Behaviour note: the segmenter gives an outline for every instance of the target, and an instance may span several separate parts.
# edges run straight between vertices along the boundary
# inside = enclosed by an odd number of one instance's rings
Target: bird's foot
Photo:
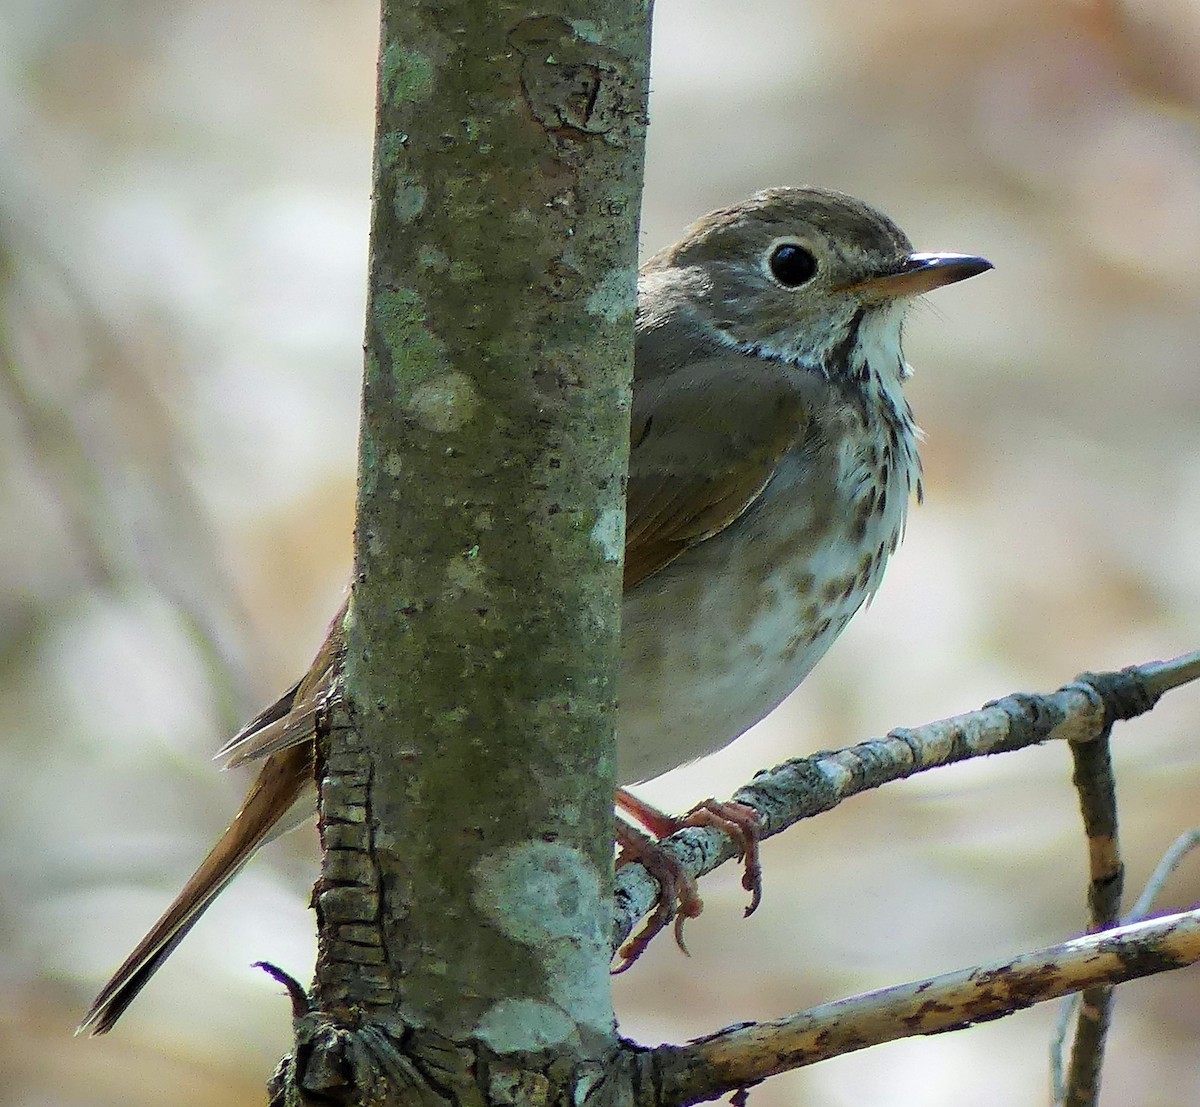
[[[616,867],[631,863],[640,863],[659,884],[660,892],[653,909],[641,927],[618,951],[619,962],[616,973],[624,972],[640,957],[652,939],[674,918],[674,933],[677,944],[684,953],[688,953],[683,937],[683,926],[686,919],[698,916],[704,908],[695,881],[675,860],[665,853],[658,841],[618,818],[616,822],[615,836],[621,848],[616,860]]]
[[[682,930],[686,921],[700,914],[703,908],[695,880],[664,852],[657,841],[618,819],[616,836],[621,848],[616,865],[641,862],[660,884],[661,892],[655,908],[642,927],[619,951],[620,963],[616,972],[623,972],[642,954],[652,938],[674,918],[674,931],[677,944],[686,953]],[[687,827],[714,827],[723,831],[732,839],[743,867],[742,886],[752,894],[744,915],[749,916],[761,902],[761,870],[758,845],[761,829],[760,817],[753,808],[737,802],[708,799],[698,804],[682,817],[670,816],[623,789],[617,789],[616,805],[661,839]]]
[[[759,847],[762,824],[758,812],[748,805],[733,801],[720,801],[710,798],[695,806],[681,821],[681,826],[710,826],[724,831],[733,841],[737,851],[737,860],[743,864],[742,886],[752,896],[744,910],[744,916],[748,917],[758,908],[762,897],[760,852]]]

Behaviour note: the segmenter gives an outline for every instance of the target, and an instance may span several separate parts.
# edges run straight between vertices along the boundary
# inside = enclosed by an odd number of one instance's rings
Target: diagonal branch
[[[1168,916],[1077,939],[1012,958],[834,1002],[770,1022],[735,1025],[684,1046],[662,1046],[653,1052],[661,1105],[684,1105],[711,1099],[782,1073],[839,1055],[903,1037],[941,1033],[997,1017],[1101,983],[1113,984],[1196,963],[1200,958],[1200,914],[1200,910]]]
[[[986,755],[1012,751],[1058,739],[1085,743],[1106,734],[1113,723],[1148,712],[1164,692],[1200,678],[1200,651],[1163,662],[1153,662],[1108,673],[1086,673],[1053,693],[1038,695],[1015,693],[975,711],[915,728],[897,728],[884,737],[790,761],[758,775],[732,798],[754,808],[761,816],[763,837],[774,835],[801,820],[829,810],[851,796],[932,768]],[[735,847],[725,832],[709,828],[686,828],[663,842],[664,851],[691,877],[699,877],[734,857]],[[658,895],[658,885],[640,864],[629,864],[617,872],[612,943],[614,951],[624,943],[639,918],[651,909]]]

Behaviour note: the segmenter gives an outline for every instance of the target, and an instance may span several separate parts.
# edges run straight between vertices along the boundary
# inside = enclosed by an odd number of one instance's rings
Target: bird
[[[643,805],[623,789],[725,747],[768,714],[798,686],[881,582],[886,563],[902,539],[909,502],[923,497],[917,426],[902,387],[910,373],[901,344],[904,313],[914,297],[992,269],[990,261],[970,254],[918,253],[895,222],[861,200],[827,189],[782,186],[708,214],[639,269],[616,732],[618,804],[637,816]],[[261,761],[261,769],[233,821],[171,905],[106,984],[80,1024],[79,1032],[106,1033],[205,910],[261,845],[310,817],[315,808],[314,764],[318,720],[339,692],[348,606],[342,605],[309,669],[290,689],[237,732],[218,752],[228,766]]]

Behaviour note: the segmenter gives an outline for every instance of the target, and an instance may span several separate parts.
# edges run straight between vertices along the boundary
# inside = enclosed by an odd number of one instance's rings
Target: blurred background
[[[306,899],[316,868],[315,836],[309,829],[271,847],[225,894],[108,1039],[69,1037],[95,990],[164,906],[234,810],[245,783],[207,759],[231,730],[296,678],[318,643],[348,575],[364,291],[377,10],[368,0],[6,1],[0,13],[0,765],[7,785],[0,811],[0,1104],[229,1106],[262,1100],[264,1080],[291,1039],[286,997],[249,962],[266,957],[307,980],[315,945]],[[642,789],[670,809],[728,792],[760,766],[976,707],[1011,690],[1052,690],[1081,670],[1117,667],[1200,647],[1200,133],[1200,8],[1188,1],[814,0],[665,0],[658,4],[643,245],[652,252],[703,212],[768,185],[811,182],[854,192],[894,215],[920,248],[985,254],[997,271],[939,293],[913,313],[907,339],[913,405],[925,429],[926,497],[878,596],[789,703],[729,751]],[[1086,863],[1066,749],[1048,747],[930,774],[852,801],[766,845],[766,901],[750,921],[732,869],[704,882],[705,914],[689,925],[690,960],[663,939],[615,987],[623,1032],[646,1044],[687,1037],[1061,940],[1083,928]],[[1045,1102],[1050,1006],[963,1033],[890,1045],[779,1079],[751,1093],[757,1104],[1021,1104]],[[1200,688],[1119,729],[1115,744],[1130,884],[1138,887],[1170,840],[1198,819]],[[1200,1000],[1193,971],[1123,986],[1104,1075],[1107,1103],[1200,1103]],[[1169,883],[1163,909],[1200,900],[1200,861]]]

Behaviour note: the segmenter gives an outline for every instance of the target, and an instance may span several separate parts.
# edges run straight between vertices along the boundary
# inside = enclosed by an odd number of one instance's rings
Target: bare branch
[[[1111,673],[1086,673],[1050,695],[1013,694],[969,713],[914,728],[899,728],[884,736],[841,750],[820,752],[761,773],[734,794],[734,800],[752,806],[761,816],[764,838],[780,832],[795,823],[835,807],[846,798],[929,769],[990,754],[1013,751],[1052,740],[1088,742],[1107,734],[1113,722],[1148,712],[1164,692],[1200,678],[1200,651],[1163,662],[1152,662]],[[736,848],[725,833],[711,828],[687,828],[663,842],[664,851],[694,878],[733,858]],[[639,919],[650,910],[658,894],[658,885],[640,864],[628,864],[618,871],[614,899],[613,950],[620,948]]]
[[[680,1105],[709,1100],[783,1072],[902,1037],[933,1034],[959,1029],[1102,983],[1113,984],[1196,963],[1200,958],[1200,910],[1164,917],[1081,938],[1012,958],[830,1003],[772,1022],[735,1025],[682,1047],[664,1046],[654,1051],[663,1105]]]
[[[1124,867],[1120,857],[1116,794],[1108,731],[1094,741],[1069,743],[1075,766],[1073,781],[1077,789],[1088,846],[1090,881],[1088,893],[1089,931],[1096,933],[1118,924],[1124,885]],[[1051,1066],[1054,1077],[1054,1102],[1070,1107],[1091,1107],[1098,1099],[1105,1044],[1111,1017],[1114,989],[1108,984],[1084,990],[1075,1006],[1078,1018],[1065,1087],[1061,1081],[1061,1059],[1056,1055]]]
[[[1165,882],[1186,857],[1200,845],[1200,829],[1193,829],[1179,836],[1162,857],[1134,906],[1122,918],[1122,923],[1127,925],[1139,921],[1148,915]],[[1052,1101],[1056,1104],[1064,1102],[1066,1097],[1065,1082],[1063,1075],[1063,1051],[1068,1026],[1082,999],[1076,994],[1063,1003],[1051,1043],[1051,1075]]]
[[[1167,661],[1148,663],[1137,668],[1148,691],[1157,698],[1168,691],[1200,678],[1200,650]]]

